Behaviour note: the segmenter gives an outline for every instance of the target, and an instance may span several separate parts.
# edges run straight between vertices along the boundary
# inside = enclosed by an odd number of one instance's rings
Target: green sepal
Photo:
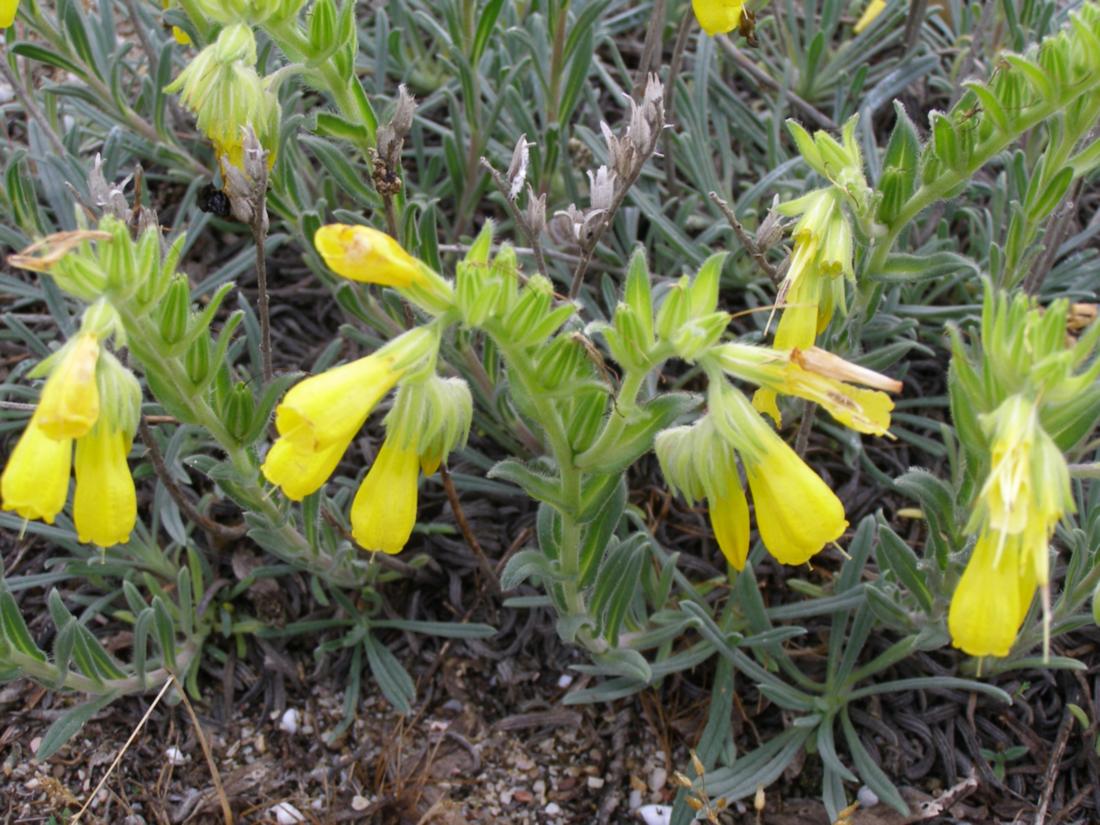
[[[536,500],[547,503],[559,509],[563,507],[560,491],[560,482],[557,477],[534,469],[528,464],[515,459],[505,459],[492,467],[487,473],[487,478],[507,481],[515,484]]]
[[[701,266],[692,282],[689,292],[690,298],[690,316],[695,318],[716,312],[719,293],[721,271],[728,256],[728,252],[719,252],[708,257]]]
[[[344,45],[339,36],[337,30],[338,23],[336,6],[333,0],[315,0],[312,7],[309,18],[309,43],[311,48],[308,56],[311,63],[319,64],[327,60],[339,49]]]
[[[699,397],[685,393],[669,393],[657,397],[636,409],[612,447],[602,448],[597,452],[584,451],[575,458],[574,463],[579,469],[600,474],[620,474],[646,452],[651,449],[657,433],[668,426],[681,416],[698,406]],[[613,408],[610,414],[613,418],[623,414]]]
[[[589,448],[593,443],[603,421],[607,406],[608,392],[603,386],[585,388],[575,393],[568,416],[567,436],[574,451],[581,452]]]
[[[172,279],[167,292],[160,304],[159,319],[160,338],[169,345],[174,345],[183,339],[187,333],[190,319],[190,289],[186,276],[178,275]]]
[[[629,262],[624,289],[623,301],[631,309],[642,332],[642,339],[648,347],[653,345],[653,308],[650,275],[644,248],[638,247],[633,253]]]
[[[251,389],[245,382],[238,382],[230,388],[221,405],[221,418],[228,432],[239,444],[243,444],[247,435],[253,426],[255,404]]]

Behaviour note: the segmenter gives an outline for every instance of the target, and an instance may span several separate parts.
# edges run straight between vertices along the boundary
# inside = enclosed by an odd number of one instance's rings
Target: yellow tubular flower
[[[299,501],[321,488],[337,466],[348,445],[344,442],[336,442],[320,450],[302,449],[286,438],[278,438],[269,451],[261,468],[262,473],[267,480],[280,487],[286,496],[295,501]]]
[[[1026,552],[1017,538],[1006,538],[994,532],[984,531],[979,537],[970,560],[952,598],[948,618],[948,625],[953,645],[974,656],[1007,656],[1027,614],[1037,583],[1033,567],[1021,556]]]
[[[777,435],[767,428],[769,435],[764,453],[758,460],[746,461],[746,472],[754,502],[756,518],[761,538],[770,553],[781,563],[795,565],[805,563],[828,543],[841,537],[848,525],[842,503],[820,477]]]
[[[701,27],[707,34],[712,36],[731,31],[739,26],[742,14],[743,0],[692,0],[692,7],[695,15]]]
[[[64,506],[67,495],[72,457],[72,442],[70,438],[55,440],[45,434],[38,424],[36,415],[25,430],[8,460],[0,480],[0,495],[4,510],[17,512],[24,519],[41,519],[50,525]]]
[[[4,29],[9,27],[13,24],[19,4],[19,0],[0,0],[0,29]]]
[[[862,15],[853,28],[854,34],[859,34],[865,29],[879,16],[886,6],[885,0],[870,0]]]
[[[736,475],[736,465],[731,463],[733,468],[733,476],[727,480],[725,493],[714,492],[708,493],[708,507],[712,527],[721,550],[730,565],[739,571],[744,569],[749,548],[749,516],[747,500],[739,479]]]
[[[807,247],[796,241],[796,249],[792,260],[789,286],[783,298],[783,311],[776,330],[773,346],[777,350],[808,349],[813,346],[817,335],[829,323],[827,317],[822,325],[819,315],[823,279],[812,264],[804,266],[796,272],[795,265],[801,265]]]
[[[419,460],[416,447],[396,444],[389,439],[383,442],[375,461],[361,485],[352,504],[350,518],[354,540],[366,550],[397,554],[404,548],[412,532],[416,519]]]
[[[337,444],[346,448],[375,405],[396,383],[403,371],[394,369],[392,357],[376,353],[305,379],[290,389],[276,410],[276,427],[281,436],[303,451],[320,451]]]
[[[717,428],[723,439],[740,453],[754,502],[756,519],[761,539],[771,554],[783,564],[796,565],[806,562],[829,542],[838,540],[848,526],[842,503],[823,480],[802,460],[762,418],[740,391],[720,379],[711,381],[709,391],[710,415],[717,415]]]
[[[329,267],[340,276],[356,281],[400,288],[405,288],[424,282],[425,278],[418,261],[402,248],[400,244],[387,234],[366,226],[334,224],[323,226],[315,233],[314,242],[317,249]]]
[[[106,547],[128,541],[136,521],[136,494],[133,480],[127,463],[130,441],[125,433],[99,426],[77,441],[75,456],[76,490],[74,495],[73,518],[80,541]]]
[[[38,425],[47,436],[57,440],[81,437],[92,428],[99,416],[100,402],[96,376],[96,367],[100,352],[98,340],[94,334],[81,333],[70,346],[50,373],[42,392],[35,417]]]

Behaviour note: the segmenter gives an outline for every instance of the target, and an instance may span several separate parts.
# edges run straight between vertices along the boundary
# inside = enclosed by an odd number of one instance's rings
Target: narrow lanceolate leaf
[[[0,595],[0,630],[5,638],[14,650],[42,662],[47,661],[47,656],[35,643],[12,595],[4,590]]]
[[[387,647],[376,639],[372,634],[368,633],[363,637],[363,644],[372,673],[384,695],[399,713],[408,714],[412,712],[412,703],[415,698],[415,685],[410,675]]]
[[[54,721],[43,736],[35,757],[40,763],[54,754],[80,730],[88,721],[114,701],[118,696],[118,692],[109,692],[91,701],[73,708]]]

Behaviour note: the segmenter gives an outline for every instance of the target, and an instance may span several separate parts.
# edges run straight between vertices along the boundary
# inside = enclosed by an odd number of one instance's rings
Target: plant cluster
[[[854,50],[896,47],[901,26],[891,4],[824,1],[766,16],[757,3],[656,1],[635,72],[612,44],[641,19],[621,2],[446,3],[442,21],[415,1],[363,21],[351,0],[178,0],[162,10],[126,0],[150,62],[130,77],[104,68],[134,45],[118,41],[112,2],[90,17],[77,2],[0,4],[0,61],[20,90],[27,149],[0,148],[8,187],[0,197],[0,241],[20,251],[6,260],[33,277],[2,276],[12,300],[4,335],[33,353],[9,375],[5,451],[0,522],[19,541],[40,536],[59,550],[46,574],[0,577],[0,675],[93,695],[54,727],[38,754],[45,757],[106,703],[177,679],[198,697],[203,663],[258,636],[308,637],[319,655],[350,650],[346,726],[366,671],[400,711],[414,707],[414,681],[387,644],[393,630],[469,640],[493,634],[488,624],[392,618],[385,610],[387,587],[432,563],[417,499],[437,482],[460,507],[450,463],[484,470],[461,476],[461,495],[524,495],[536,503],[534,537],[500,567],[507,609],[547,608],[595,680],[566,702],[614,701],[682,674],[708,674],[713,700],[674,821],[766,787],[804,750],[819,754],[829,816],[841,816],[859,783],[904,813],[907,802],[864,745],[850,712],[853,703],[888,693],[951,685],[1008,703],[1009,695],[980,677],[1028,665],[1083,667],[1054,650],[1058,637],[1094,620],[1100,529],[1095,436],[1100,414],[1100,324],[1081,284],[1098,272],[1092,231],[1066,239],[1072,204],[1100,169],[1100,5],[1090,1],[1065,14],[1053,3],[1003,3],[1010,36],[985,79],[954,77],[956,94],[923,122],[898,99],[908,84],[941,68],[936,56],[906,57],[902,73],[852,63]],[[280,246],[294,247],[350,321],[331,344],[316,340],[308,375],[284,369],[267,265]],[[764,129],[722,85],[716,43],[736,66],[748,58],[725,32],[736,33],[797,75],[783,102]],[[323,616],[279,626],[238,608],[257,579],[301,576]],[[730,724],[735,677],[785,712],[786,728],[751,753],[736,755]],[[701,562],[687,565],[640,503],[639,485],[652,475],[667,488],[666,506],[695,519]],[[186,265],[210,224],[248,238],[238,255],[199,281]],[[958,675],[894,678],[889,671],[915,653],[954,647],[973,657]],[[859,467],[892,504],[855,519],[839,480]],[[249,542],[271,560],[231,585],[217,575],[226,546]],[[13,72],[35,62],[70,73],[38,105]],[[54,642],[43,650],[19,594],[43,587]],[[756,575],[776,563],[812,571],[775,602]],[[127,656],[107,650],[92,617],[128,627]],[[140,186],[187,192],[166,223]],[[813,624],[823,635],[819,668],[791,655]],[[911,397],[929,355],[943,379],[930,397]],[[928,468],[889,462],[890,438],[905,444]],[[150,167],[128,195],[118,174],[138,160]],[[917,503],[921,530],[902,530],[900,498]],[[32,330],[22,315],[44,305],[54,325]],[[255,304],[234,285],[255,261]],[[667,21],[677,31],[667,74],[660,59]],[[880,146],[875,127],[893,100],[892,128]],[[680,74],[692,34],[694,75]],[[363,429],[379,437],[361,462]],[[199,213],[199,175],[213,180]],[[609,48],[622,66],[593,61]],[[62,116],[82,125],[62,137]],[[974,25],[968,5],[954,25]]]

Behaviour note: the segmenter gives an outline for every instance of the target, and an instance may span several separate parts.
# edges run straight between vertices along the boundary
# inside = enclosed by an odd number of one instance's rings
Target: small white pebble
[[[594,776],[589,776],[587,779],[587,785],[590,789],[597,790],[601,789],[605,783],[605,778]]]
[[[667,780],[668,774],[667,770],[659,767],[650,772],[647,782],[649,789],[654,792],[660,791],[665,785]]]
[[[503,791],[500,795],[500,803],[505,806],[510,804],[513,798],[513,791],[510,789]]]
[[[306,822],[306,818],[295,806],[288,802],[280,802],[268,810],[268,814],[274,816],[278,825],[298,825]]]
[[[671,819],[672,807],[665,805],[659,805],[651,804],[638,808],[638,816],[648,825],[669,825]]]
[[[360,812],[369,807],[369,800],[358,794],[356,794],[351,801],[351,806],[354,811]]]
[[[36,753],[38,751],[41,744],[42,738],[35,736],[30,742],[30,747],[31,751]]]
[[[636,789],[631,789],[628,799],[628,810],[638,810],[642,804],[642,796],[640,791]]]
[[[174,746],[170,746],[165,750],[165,755],[170,765],[176,767],[184,765],[188,762],[187,756],[178,748]]]
[[[574,680],[573,676],[569,674],[562,674],[557,681],[558,688],[563,689],[570,687]]]
[[[279,727],[282,731],[292,735],[298,731],[300,716],[299,711],[295,708],[288,708],[282,715],[279,723]]]
[[[547,815],[554,816],[561,813],[561,809],[559,805],[555,802],[551,802],[545,806],[544,811]]]
[[[857,799],[861,807],[868,808],[878,805],[880,800],[875,792],[867,786],[861,786],[857,794]]]

